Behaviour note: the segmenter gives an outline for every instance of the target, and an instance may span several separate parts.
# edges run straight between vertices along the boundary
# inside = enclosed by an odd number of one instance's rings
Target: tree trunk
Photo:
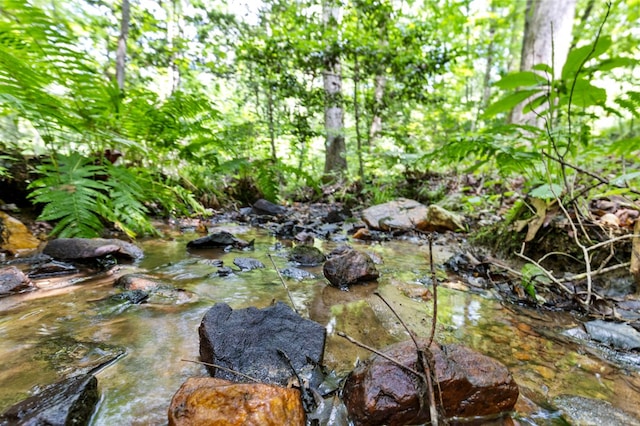
[[[562,68],[566,60],[572,38],[572,31],[576,5],[576,0],[528,0],[525,15],[525,24],[520,67],[521,71],[530,71],[535,64],[549,64],[553,69],[554,76],[547,76],[556,78],[561,75]],[[511,123],[535,125],[539,127],[542,123],[534,113],[523,114],[521,105],[512,112]]]
[[[346,150],[344,131],[344,110],[342,104],[342,86],[341,65],[339,55],[338,55],[330,45],[325,53],[325,70],[323,74],[323,79],[325,95],[325,128],[326,134],[325,151],[325,178],[330,179],[336,178],[342,175],[347,171]],[[323,5],[323,23],[326,34],[336,30],[340,19],[340,6],[331,0],[324,0]]]
[[[130,19],[130,7],[129,0],[122,0],[122,15],[120,33],[118,41],[118,46],[116,54],[116,79],[118,86],[121,91],[124,90],[125,80],[126,49],[127,40],[128,36]]]
[[[369,131],[369,141],[370,147],[374,145],[377,138],[382,130],[382,118],[383,100],[386,83],[386,77],[381,73],[375,76],[374,81],[374,85],[373,112],[371,124]]]

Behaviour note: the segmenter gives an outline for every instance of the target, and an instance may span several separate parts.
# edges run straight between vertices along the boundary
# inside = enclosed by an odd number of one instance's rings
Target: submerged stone
[[[260,269],[266,266],[260,261],[256,259],[252,258],[234,258],[233,263],[237,266],[243,271],[249,271],[255,269]]]
[[[441,392],[442,409],[447,417],[477,417],[494,416],[512,410],[518,398],[519,393],[517,385],[506,367],[497,361],[461,345],[440,345],[433,343],[430,349],[433,356],[437,381],[433,388],[439,388]],[[427,389],[415,375],[384,358],[376,355],[365,362],[358,365],[346,379],[343,392],[345,403],[352,419],[356,425],[389,424],[399,425],[406,424],[418,424],[430,422]],[[418,370],[416,350],[412,341],[406,341],[390,346],[384,353],[402,364]],[[423,338],[418,344],[426,345],[427,341]]]
[[[218,365],[252,377],[264,383],[286,385],[290,377],[294,375],[292,368],[297,372],[310,369],[322,364],[326,334],[325,328],[316,322],[303,318],[286,305],[280,302],[260,310],[255,307],[233,310],[226,304],[216,304],[205,314],[199,328],[200,342],[200,359],[204,362]],[[215,377],[235,381],[247,381],[242,376],[211,366],[207,366],[209,373]],[[291,360],[291,366],[286,358]]]
[[[168,412],[169,426],[214,425],[241,426],[280,426],[284,425],[301,426],[305,425],[305,415],[301,402],[299,390],[291,388],[285,388],[273,385],[251,383],[241,384],[214,378],[189,378],[180,388],[173,397]]]
[[[553,399],[553,402],[561,412],[566,421],[574,425],[589,426],[612,425],[640,426],[640,419],[618,408],[614,407],[611,403],[601,400],[571,395],[561,395]]]
[[[323,263],[326,259],[325,255],[317,248],[313,246],[305,245],[297,245],[290,250],[289,256],[289,260],[293,261],[305,266],[314,266]]]
[[[97,387],[97,379],[92,374],[84,374],[66,379],[47,387],[43,391],[20,402],[11,407],[0,416],[0,425],[4,426],[17,425],[42,425],[53,426],[88,425],[99,398],[99,393]]]

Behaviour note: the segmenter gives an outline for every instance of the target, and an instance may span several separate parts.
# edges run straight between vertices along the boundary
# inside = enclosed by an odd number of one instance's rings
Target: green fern
[[[105,167],[91,164],[89,159],[83,157],[77,152],[68,157],[58,157],[57,162],[45,164],[37,167],[37,171],[41,176],[28,187],[33,190],[29,196],[37,203],[46,204],[38,219],[45,221],[58,221],[50,234],[62,237],[99,237],[104,228],[99,212],[104,199],[105,192],[108,188],[104,182],[95,180],[95,176],[105,174]]]
[[[133,238],[140,233],[157,235],[159,233],[152,225],[148,219],[148,208],[142,203],[147,197],[142,187],[137,181],[136,177],[130,169],[123,167],[117,167],[110,164],[107,168],[109,177],[105,183],[107,190],[104,201],[98,205],[104,207],[100,212],[103,217],[107,219],[130,237]]]

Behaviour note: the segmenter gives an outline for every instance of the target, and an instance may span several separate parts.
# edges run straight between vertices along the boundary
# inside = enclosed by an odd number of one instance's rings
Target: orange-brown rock
[[[230,426],[260,426],[305,425],[305,415],[298,390],[274,385],[247,383],[236,383],[221,379],[213,378],[189,378],[180,388],[172,399],[168,414],[169,426],[211,425]]]
[[[41,241],[34,236],[22,222],[3,212],[0,212],[0,251],[4,251],[16,256],[26,256],[31,254],[37,250]]]

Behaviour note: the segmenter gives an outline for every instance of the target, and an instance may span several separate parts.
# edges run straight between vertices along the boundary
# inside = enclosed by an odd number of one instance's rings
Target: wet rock
[[[233,261],[234,265],[238,266],[242,271],[249,271],[255,269],[260,269],[266,266],[260,261],[256,259],[252,258],[235,258]]]
[[[135,290],[130,290],[117,294],[110,296],[110,300],[118,302],[123,302],[129,304],[139,304],[145,302],[149,297],[149,293],[146,291],[137,289]]]
[[[417,201],[403,198],[370,207],[362,211],[362,219],[370,228],[387,231],[397,229],[413,229],[418,224],[424,220],[427,214],[427,207]]]
[[[59,238],[48,242],[42,253],[59,260],[83,260],[101,258],[110,255],[120,258],[131,260],[142,258],[143,254],[142,250],[134,244],[118,239],[109,239],[95,238],[91,239],[81,238]]]
[[[119,298],[122,300],[130,299],[131,304],[138,304],[142,302],[147,302],[151,304],[171,305],[189,303],[197,300],[197,295],[189,291],[177,288],[165,283],[153,276],[140,273],[134,273],[121,276],[116,280],[115,285],[128,290],[118,295],[112,297],[112,299]],[[131,293],[131,297],[125,296]]]
[[[0,297],[6,295],[34,289],[32,282],[21,270],[14,266],[0,268]]]
[[[289,256],[289,260],[296,262],[301,265],[308,266],[314,266],[323,263],[326,259],[325,255],[317,248],[313,246],[305,245],[297,245],[290,250]]]
[[[600,320],[593,320],[584,324],[585,329],[592,339],[610,346],[616,349],[628,350],[640,348],[640,333],[631,326],[623,323],[617,323]]]
[[[224,277],[232,275],[234,272],[232,268],[225,266],[219,268],[218,269],[215,275],[222,277]]]
[[[39,393],[24,400],[11,407],[0,416],[0,425],[42,425],[53,426],[88,425],[99,398],[99,393],[97,387],[97,380],[94,375],[87,374],[69,378],[49,386]]]
[[[0,252],[5,252],[12,256],[17,256],[21,257],[29,255],[35,252],[41,243],[41,241],[33,235],[23,223],[11,216],[1,211],[0,212]]]
[[[259,199],[253,204],[252,209],[252,213],[257,215],[261,215],[276,216],[283,215],[287,213],[287,209],[284,207],[273,203],[263,199]]]
[[[126,274],[121,276],[116,280],[115,285],[122,288],[126,290],[137,290],[152,291],[157,289],[164,284],[156,278],[152,276],[144,274],[136,273]]]
[[[86,341],[79,341],[73,338],[65,336],[60,336],[42,342],[35,347],[30,358],[35,361],[47,363],[48,367],[54,370],[61,376],[67,376],[92,373],[117,359],[126,353],[125,349],[121,347],[102,342]]]
[[[288,356],[295,371],[301,371],[322,364],[326,333],[325,327],[317,323],[303,318],[286,305],[280,302],[260,310],[254,307],[233,310],[226,304],[216,304],[206,313],[199,328],[200,342],[200,359],[204,362],[219,365],[250,376],[262,382],[273,384],[285,385],[293,373],[289,364],[280,353],[281,350]],[[245,381],[242,377],[215,367],[207,366],[209,373],[214,377],[237,381]]]
[[[280,270],[280,274],[284,277],[293,279],[299,281],[306,279],[311,279],[315,278],[315,275],[305,270],[297,268],[285,268]]]
[[[28,274],[30,278],[34,279],[58,276],[66,275],[70,275],[78,273],[78,268],[71,264],[65,262],[55,261],[50,261],[45,263],[35,264],[34,266],[29,272]]]
[[[371,257],[365,253],[357,251],[352,249],[348,249],[342,254],[332,257],[326,261],[323,267],[323,274],[329,281],[331,285],[344,289],[353,284],[359,282],[375,280],[380,276]]]
[[[568,424],[584,426],[619,425],[632,426],[640,426],[640,420],[628,413],[613,406],[608,402],[600,400],[570,395],[561,395],[553,399],[553,402],[561,412]]]
[[[506,367],[498,362],[461,345],[454,344],[441,346],[435,343],[430,347],[434,360],[436,376],[441,393],[442,409],[447,417],[463,417],[490,416],[510,411],[515,404],[519,394],[517,385]],[[429,421],[428,399],[425,388],[414,375],[391,362],[376,355],[356,367],[346,379],[343,392],[344,400],[353,421],[358,425],[392,424],[396,425],[425,423]],[[416,370],[416,353],[412,340],[390,346],[384,353],[405,365]],[[419,393],[426,403],[421,411]],[[427,341],[423,339],[419,344],[426,345]]]
[[[209,425],[220,424],[231,426],[258,426],[305,425],[305,414],[301,403],[299,390],[264,384],[249,383],[241,384],[215,378],[189,378],[180,388],[173,397],[168,412],[169,426]]]
[[[417,224],[418,229],[431,232],[432,231],[440,232],[449,231],[462,231],[466,229],[463,217],[458,214],[449,211],[437,205],[431,205],[427,208],[426,217]]]
[[[242,249],[252,247],[254,242],[248,242],[242,239],[237,238],[231,233],[224,231],[220,231],[191,241],[187,243],[187,248],[198,249],[221,248],[225,248],[229,247],[238,249]]]

